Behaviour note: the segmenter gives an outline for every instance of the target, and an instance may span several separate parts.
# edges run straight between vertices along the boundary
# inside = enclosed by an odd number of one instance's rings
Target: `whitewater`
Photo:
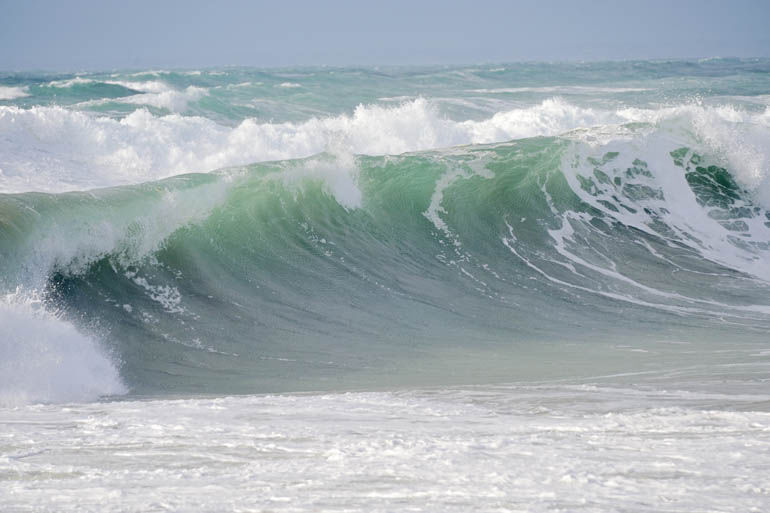
[[[457,67],[138,70],[97,73],[0,73],[0,500],[4,511],[352,511],[767,511],[770,503],[770,60],[710,59],[701,61],[638,61],[603,63],[530,63]]]

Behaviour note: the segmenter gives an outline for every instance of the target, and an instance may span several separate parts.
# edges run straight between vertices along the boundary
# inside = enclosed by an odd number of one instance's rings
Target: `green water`
[[[44,354],[47,340],[34,326],[42,314],[74,327],[113,363],[122,383],[136,394],[234,393],[371,388],[521,381],[705,368],[717,364],[760,364],[767,359],[766,335],[770,322],[770,216],[766,181],[768,61],[714,60],[701,62],[638,62],[582,64],[527,64],[455,68],[150,71],[70,75],[2,74],[0,84],[26,95],[0,101],[0,280],[14,340],[35,340]],[[28,334],[18,327],[20,305],[31,305]]]

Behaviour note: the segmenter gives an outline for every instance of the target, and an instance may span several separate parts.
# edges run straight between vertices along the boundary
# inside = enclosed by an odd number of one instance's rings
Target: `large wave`
[[[504,380],[547,375],[547,353],[559,345],[559,358],[571,362],[556,374],[596,372],[584,355],[599,354],[602,372],[624,366],[625,356],[608,352],[607,346],[664,354],[649,349],[663,339],[683,344],[726,336],[740,339],[768,326],[767,282],[768,212],[728,172],[694,150],[646,129],[640,134],[597,144],[603,130],[546,138],[380,157],[323,154],[312,158],[246,166],[208,174],[186,175],[141,185],[59,194],[29,193],[3,196],[3,284],[6,289],[21,285],[40,291],[62,321],[99,336],[101,343],[81,343],[98,362],[110,353],[125,385],[136,392],[247,392],[371,386],[397,378],[401,384],[473,379]],[[100,393],[114,393],[120,388],[108,373]]]
[[[550,98],[519,106],[507,104],[492,115],[463,118],[446,114],[439,101],[419,98],[360,105],[348,114],[317,114],[298,121],[226,120],[189,114],[188,105],[204,101],[216,86],[169,86],[158,73],[133,77],[69,78],[40,85],[1,89],[9,101],[43,90],[83,89],[85,100],[75,106],[0,106],[0,339],[2,402],[85,400],[114,393],[240,392],[351,388],[455,382],[502,381],[638,370],[639,361],[686,361],[696,340],[700,350],[726,338],[751,345],[770,325],[768,252],[770,248],[770,108],[701,100],[633,107]],[[642,94],[647,87],[552,86],[472,89],[473,94]],[[306,88],[285,76],[270,86],[284,95]],[[132,109],[115,116],[114,104]]]

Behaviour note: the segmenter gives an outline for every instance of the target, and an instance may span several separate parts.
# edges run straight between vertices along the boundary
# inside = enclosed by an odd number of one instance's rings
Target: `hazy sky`
[[[374,64],[434,64],[545,60],[586,60],[731,56],[770,56],[770,0],[569,1],[401,1],[249,1],[167,1],[161,0],[81,1],[0,0],[0,70],[61,70],[238,65],[264,66]]]

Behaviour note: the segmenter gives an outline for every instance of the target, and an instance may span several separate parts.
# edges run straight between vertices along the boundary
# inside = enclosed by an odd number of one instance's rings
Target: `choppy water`
[[[5,426],[0,473],[18,510],[75,507],[80,500],[61,489],[112,489],[114,509],[219,509],[202,498],[203,484],[227,489],[231,507],[306,509],[546,510],[761,511],[768,506],[768,375],[770,355],[770,60],[713,60],[701,61],[503,65],[455,68],[148,71],[66,75],[0,74],[0,422]],[[149,471],[178,502],[136,488]],[[278,393],[289,395],[217,398],[211,396]]]
[[[378,392],[300,396],[262,396],[81,404],[66,407],[36,406],[3,414],[4,510],[9,511],[296,511],[650,511],[766,511],[769,488],[770,412],[757,410],[770,396],[700,391],[665,392],[602,386],[552,384],[402,392]],[[29,433],[33,426],[37,434],[32,442]]]

